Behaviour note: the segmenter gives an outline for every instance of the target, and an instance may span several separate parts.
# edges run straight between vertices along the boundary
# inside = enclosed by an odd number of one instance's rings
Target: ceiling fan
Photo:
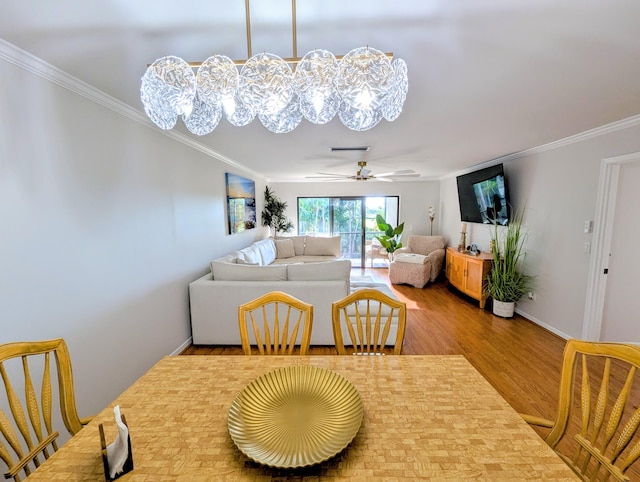
[[[317,172],[318,176],[307,176],[306,179],[320,179],[329,181],[334,180],[347,180],[364,181],[374,179],[382,181],[393,182],[395,177],[418,177],[420,174],[410,169],[387,172],[374,175],[371,170],[366,168],[366,161],[358,161],[358,169],[355,175],[351,175],[332,173],[327,173]]]

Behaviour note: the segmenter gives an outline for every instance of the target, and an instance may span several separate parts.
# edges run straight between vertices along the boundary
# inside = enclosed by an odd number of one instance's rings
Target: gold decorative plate
[[[320,367],[295,365],[266,373],[253,381],[238,394],[229,409],[228,430],[234,442],[241,452],[256,462],[277,468],[294,468],[308,466],[322,462],[341,452],[354,438],[360,427],[363,415],[363,405],[357,390],[347,379],[332,371]]]

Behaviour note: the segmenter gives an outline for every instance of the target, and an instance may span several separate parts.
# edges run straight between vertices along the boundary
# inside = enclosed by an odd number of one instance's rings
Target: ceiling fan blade
[[[389,182],[393,182],[393,180],[392,178],[384,177],[380,178],[379,176],[375,176],[371,178],[374,179],[376,179],[380,181]]]
[[[387,172],[378,174],[377,173],[376,177],[387,177],[391,176],[410,175],[419,175],[419,174],[412,170],[408,169],[407,170],[403,170]]]
[[[398,174],[390,176],[386,176],[389,177],[405,178],[420,177],[420,174],[418,173],[410,173],[406,174]]]
[[[315,174],[319,174],[316,176],[305,176],[308,178],[324,178],[328,177],[337,178],[347,178],[350,176],[349,175],[334,173],[327,173],[319,172]]]
[[[368,177],[371,175],[372,171],[372,170],[364,168],[363,168],[359,170],[359,175],[363,177]]]
[[[332,173],[322,172],[318,172],[315,174],[324,175],[340,177],[348,177],[349,175],[350,174]]]

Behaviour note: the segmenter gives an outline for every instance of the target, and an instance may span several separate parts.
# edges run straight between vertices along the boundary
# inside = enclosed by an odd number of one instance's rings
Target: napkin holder
[[[107,454],[107,446],[104,431],[103,424],[99,423],[99,428],[102,458],[104,469],[106,482],[111,482],[126,474],[127,473],[132,471],[134,467],[133,462],[130,435],[127,436],[128,456],[121,472],[115,475],[114,478],[110,478],[110,469]],[[128,427],[124,414],[121,414],[121,421]]]

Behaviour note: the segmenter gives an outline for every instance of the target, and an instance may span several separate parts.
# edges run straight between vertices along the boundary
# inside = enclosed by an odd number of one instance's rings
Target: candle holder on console
[[[467,223],[462,223],[461,227],[460,238],[458,246],[458,251],[463,253],[466,249],[466,239],[467,227]]]
[[[458,251],[460,252],[464,252],[466,249],[466,232],[461,232],[460,234],[460,238],[458,246]]]

